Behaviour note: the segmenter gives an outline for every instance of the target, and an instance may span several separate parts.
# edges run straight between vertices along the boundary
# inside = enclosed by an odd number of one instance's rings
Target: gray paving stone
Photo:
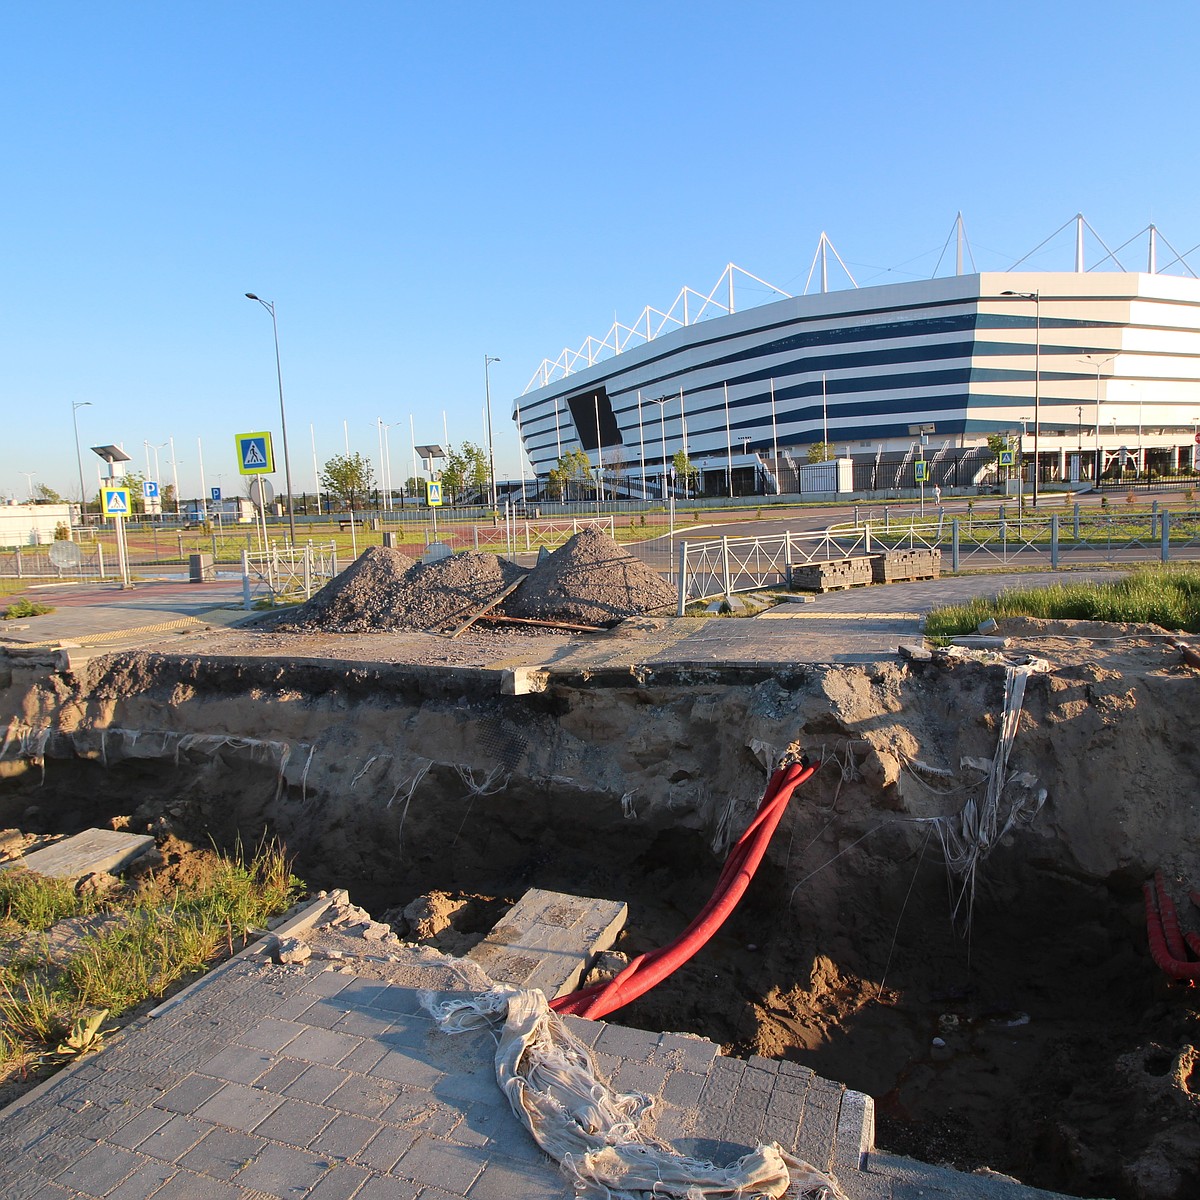
[[[264,1148],[265,1142],[263,1138],[214,1127],[194,1148],[179,1158],[180,1165],[193,1172],[228,1181]]]
[[[169,1162],[175,1161],[201,1140],[213,1126],[195,1118],[176,1114],[157,1130],[147,1136],[137,1147],[138,1152]]]
[[[680,1070],[671,1073],[663,1083],[661,1093],[664,1100],[684,1108],[698,1108],[707,1078],[703,1075]]]
[[[173,1112],[189,1114],[194,1112],[224,1086],[223,1080],[202,1075],[189,1075],[163,1094],[155,1103],[155,1107]]]
[[[364,1116],[378,1116],[396,1099],[396,1090],[389,1082],[352,1075],[325,1099],[331,1108]]]
[[[307,1029],[306,1025],[293,1021],[286,1021],[271,1017],[259,1022],[239,1035],[237,1040],[242,1044],[252,1048],[276,1053],[281,1050]]]
[[[442,1077],[442,1072],[433,1064],[399,1051],[389,1051],[368,1072],[371,1077],[391,1080],[397,1083],[428,1089],[432,1088]]]
[[[282,1089],[282,1094],[290,1098],[305,1100],[315,1103],[322,1103],[349,1079],[353,1077],[350,1072],[317,1064],[313,1064],[304,1068],[296,1078]],[[265,1078],[259,1081],[260,1086],[264,1086],[266,1082]]]
[[[290,1098],[284,1100],[263,1120],[253,1127],[258,1136],[299,1148],[306,1148],[334,1118],[333,1110]]]
[[[509,1160],[495,1155],[487,1163],[482,1173],[466,1193],[470,1200],[538,1200],[561,1200],[574,1195],[574,1191],[550,1160],[544,1158],[545,1169],[531,1176],[528,1164]]]
[[[464,1195],[487,1164],[488,1156],[478,1148],[461,1146],[439,1141],[429,1137],[421,1137],[403,1156],[392,1173],[425,1185],[441,1186],[446,1189]]]
[[[698,1074],[706,1074],[720,1051],[718,1046],[707,1039],[674,1033],[662,1034],[658,1054],[679,1069]]]
[[[310,1068],[300,1060],[286,1058],[280,1058],[269,1069],[254,1081],[255,1085],[267,1091],[288,1094],[287,1089],[301,1077]],[[312,1099],[311,1095],[299,1098]],[[317,1099],[324,1099],[323,1095]]]
[[[361,1074],[369,1074],[372,1069],[388,1051],[388,1047],[381,1041],[373,1037],[367,1037],[360,1045],[343,1059],[339,1065],[339,1070]]]
[[[415,1200],[424,1189],[422,1185],[390,1177],[370,1176],[355,1196],[353,1200]]]
[[[335,1023],[330,1027],[340,1032],[367,1038],[377,1038],[387,1033],[391,1027],[393,1018],[397,1014],[385,1013],[381,1010],[375,1011],[356,1009],[348,1011],[337,1010]]]
[[[153,1200],[261,1200],[260,1196],[255,1196],[244,1189],[204,1176],[180,1170],[154,1196]]]
[[[253,1084],[282,1062],[288,1061],[274,1054],[234,1044],[199,1065],[198,1072],[228,1082]]]
[[[250,1132],[284,1102],[281,1098],[259,1089],[235,1083],[224,1084],[218,1092],[196,1111],[195,1115],[202,1120],[218,1125]]]
[[[435,1137],[448,1137],[461,1120],[461,1113],[455,1108],[435,1100],[431,1092],[413,1088],[404,1091],[380,1116],[380,1120],[389,1124],[406,1126],[420,1134]]]
[[[350,1164],[339,1163],[306,1195],[305,1200],[351,1200],[358,1190],[372,1175],[367,1169]]]
[[[118,1186],[106,1195],[105,1200],[145,1200],[157,1193],[159,1188],[177,1173],[177,1168],[169,1163],[147,1162],[140,1166]]]
[[[337,995],[355,980],[355,975],[323,970],[308,974],[314,968],[310,968],[304,973],[303,980],[298,988],[299,992],[317,997],[328,997]]]
[[[656,1063],[635,1060],[623,1062],[609,1079],[610,1085],[622,1092],[642,1093],[653,1096],[659,1093],[664,1083],[664,1068]]]
[[[55,1182],[64,1187],[89,1193],[98,1196],[103,1196],[146,1161],[132,1151],[117,1146],[93,1145],[81,1158],[55,1177]]]
[[[233,1183],[240,1187],[259,1191],[288,1200],[313,1188],[329,1169],[328,1160],[302,1149],[268,1143],[253,1161],[235,1175]]]
[[[630,1060],[645,1060],[657,1048],[661,1035],[618,1025],[606,1025],[596,1044],[596,1049],[604,1053]]]
[[[147,1137],[162,1127],[172,1118],[169,1112],[153,1109],[149,1109],[137,1113],[131,1117],[117,1129],[108,1135],[106,1141],[133,1150]]]
[[[341,1114],[336,1116],[308,1146],[314,1152],[341,1159],[354,1157],[369,1143],[376,1134],[382,1132],[383,1126],[369,1119],[349,1114]]]
[[[336,1066],[353,1051],[363,1043],[361,1038],[320,1029],[306,1028],[286,1045],[286,1056],[302,1059],[307,1062]]]
[[[399,1128],[387,1126],[380,1129],[376,1136],[354,1155],[355,1161],[382,1172],[389,1172],[404,1154],[412,1147],[419,1135],[416,1130],[409,1128]]]

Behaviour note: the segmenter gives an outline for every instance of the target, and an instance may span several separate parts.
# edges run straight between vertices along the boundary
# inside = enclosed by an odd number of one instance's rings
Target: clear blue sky
[[[960,209],[979,269],[1005,269],[1080,210],[1114,247],[1153,221],[1180,251],[1200,242],[1196,83],[1198,9],[1191,3],[842,4],[821,12],[803,3],[425,3],[281,0],[154,2],[39,0],[0,8],[0,229],[0,494],[25,497],[28,481],[78,493],[71,404],[91,402],[77,411],[89,491],[96,485],[92,444],[120,442],[144,469],[144,444],[174,441],[183,495],[199,493],[197,438],[202,439],[207,484],[235,488],[234,433],[280,427],[270,316],[243,292],[276,302],[295,486],[312,488],[311,424],[321,462],[345,446],[377,457],[377,416],[389,423],[393,478],[407,477],[410,413],[420,442],[441,442],[444,410],[452,442],[483,440],[484,354],[500,356],[491,378],[499,473],[516,474],[517,444],[508,413],[541,362],[653,304],[666,308],[684,283],[707,292],[729,260],[787,290],[801,292],[822,229],[863,284],[930,276]],[[1030,265],[1071,269],[1070,230]]]

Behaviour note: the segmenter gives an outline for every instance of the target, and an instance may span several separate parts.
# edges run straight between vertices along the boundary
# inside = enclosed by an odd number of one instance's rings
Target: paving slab
[[[88,829],[53,845],[30,853],[3,866],[20,866],[45,877],[68,879],[78,878],[94,873],[119,873],[132,862],[155,846],[152,836],[102,829]]]
[[[574,991],[597,952],[610,949],[625,926],[629,910],[623,902],[588,898],[537,888],[527,890],[502,920],[468,955],[495,981],[543,990],[549,999]]]

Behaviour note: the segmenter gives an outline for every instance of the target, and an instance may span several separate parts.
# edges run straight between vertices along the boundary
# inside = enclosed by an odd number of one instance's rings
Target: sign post
[[[440,481],[430,481],[426,482],[427,504],[431,509],[433,525],[433,541],[438,542],[437,523],[437,510],[442,504],[442,486]]]
[[[925,485],[927,481],[928,473],[928,464],[924,459],[920,459],[914,464],[915,470],[915,480],[920,486],[920,514],[923,518],[925,509]]]
[[[235,443],[238,455],[238,470],[241,475],[258,476],[259,506],[261,525],[261,548],[265,551],[267,547],[266,514],[265,509],[266,499],[263,475],[274,473],[274,463],[271,433],[267,430],[235,435]]]
[[[125,520],[130,512],[130,493],[128,488],[116,486],[103,486],[101,493],[101,502],[103,515],[114,519],[115,525],[119,564],[123,588],[128,588],[132,586],[130,577],[125,529]]]

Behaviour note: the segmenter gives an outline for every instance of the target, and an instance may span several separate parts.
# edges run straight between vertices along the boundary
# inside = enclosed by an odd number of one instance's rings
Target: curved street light
[[[245,293],[245,297],[262,305],[271,315],[274,335],[284,454],[285,480],[288,496],[288,510],[290,541],[293,548],[296,543],[294,512],[294,498],[291,483],[287,432],[279,348],[276,314],[274,302],[266,301],[252,293]]]

